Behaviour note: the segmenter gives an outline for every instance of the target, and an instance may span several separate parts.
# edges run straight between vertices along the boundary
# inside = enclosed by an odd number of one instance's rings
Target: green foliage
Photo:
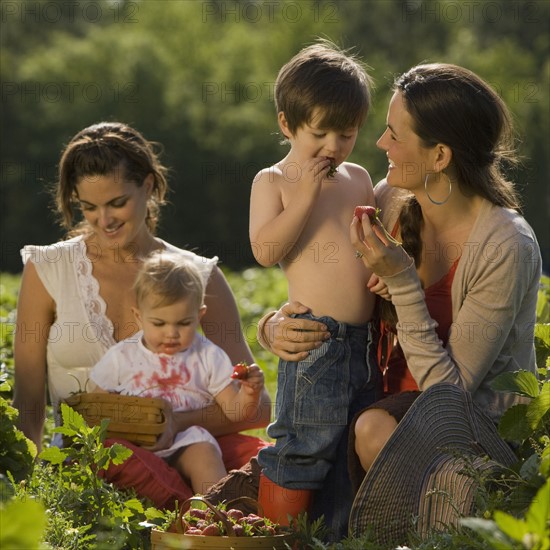
[[[502,437],[517,444],[520,461],[516,473],[509,482],[508,493],[505,498],[508,508],[508,512],[501,509],[493,510],[493,519],[481,518],[466,518],[460,523],[474,531],[493,548],[550,550],[550,377],[544,377],[547,369],[540,369],[541,376],[538,381],[533,373],[522,371],[514,373],[505,373],[496,378],[493,384],[494,389],[513,393],[528,398],[528,402],[511,407],[502,417],[499,427],[499,431]]]
[[[550,323],[550,277],[542,274],[537,303],[537,322],[542,325]],[[550,337],[548,337],[548,333],[546,333],[545,343],[550,349]]]
[[[307,513],[303,513],[298,515],[293,525],[293,528],[296,532],[296,538],[293,544],[293,550],[303,550],[310,549],[323,550],[327,547],[322,541],[326,538],[328,531],[324,522],[324,518],[319,518],[313,521],[309,521]]]
[[[510,514],[496,510],[494,514],[494,520],[489,520],[478,518],[464,518],[461,523],[474,531],[493,548],[497,550],[503,548],[514,550],[530,549],[535,550],[550,550],[550,479],[541,487],[533,500],[523,519],[517,518]]]
[[[108,448],[103,445],[108,422],[103,422],[100,426],[88,427],[81,415],[63,403],[61,409],[63,425],[53,431],[62,434],[71,444],[65,448],[49,447],[38,456],[44,462],[38,463],[32,475],[26,482],[15,485],[15,500],[24,501],[30,498],[39,500],[47,510],[47,522],[43,539],[55,548],[74,549],[86,548],[95,549],[146,548],[148,543],[147,522],[163,523],[166,515],[155,509],[146,509],[145,505],[131,493],[118,490],[101,479],[99,473],[111,464],[121,464],[131,455],[131,451],[118,443]]]
[[[17,482],[26,478],[32,470],[33,466],[33,462],[37,454],[37,449],[33,442],[26,438],[22,432],[16,428],[16,423],[18,416],[18,411],[4,398],[0,394],[0,475],[5,475],[9,472]],[[5,393],[10,393],[10,388],[9,384],[0,380],[0,392]]]
[[[0,273],[0,381],[7,381],[11,385],[0,387],[0,395],[6,392],[9,394],[13,380],[13,337],[15,326],[15,320],[17,296],[20,280],[20,276],[6,273]]]
[[[377,86],[369,118],[358,139],[352,160],[368,167],[374,182],[382,178],[388,169],[386,157],[374,144],[384,128],[392,76],[423,60],[462,63],[490,81],[509,104],[517,120],[521,137],[521,153],[526,161],[513,177],[524,191],[527,218],[533,226],[546,253],[548,249],[547,218],[543,205],[547,199],[549,103],[548,2],[524,0],[464,3],[453,0],[374,0],[369,3],[339,0],[279,0],[274,2],[246,0],[200,1],[93,0],[75,4],[61,0],[20,0],[3,4],[0,58],[2,65],[2,201],[8,205],[2,218],[3,252],[0,270],[20,271],[19,247],[32,242],[49,243],[62,236],[48,213],[49,199],[44,191],[56,178],[56,165],[62,145],[83,126],[101,120],[123,120],[135,125],[148,137],[165,145],[163,158],[172,169],[171,185],[175,192],[162,220],[161,233],[168,241],[220,256],[224,264],[239,270],[255,264],[248,243],[248,217],[235,214],[247,210],[251,182],[257,171],[278,161],[287,151],[279,145],[273,97],[274,80],[281,66],[302,47],[322,35],[345,47],[354,47],[370,67]]]
[[[34,500],[19,501],[12,500],[5,504],[0,503],[0,548],[6,549],[37,549],[46,547],[40,545],[46,522],[46,516],[44,508],[42,504]]]

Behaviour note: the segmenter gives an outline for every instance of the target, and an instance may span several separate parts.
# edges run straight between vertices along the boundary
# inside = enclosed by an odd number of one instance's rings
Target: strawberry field
[[[88,427],[80,416],[67,407],[63,409],[63,436],[78,441],[79,445],[60,449],[46,447],[35,462],[36,448],[15,427],[17,413],[11,406],[13,387],[13,365],[12,344],[19,277],[0,273],[0,412],[0,549],[148,549],[151,544],[151,530],[168,530],[175,520],[175,511],[160,511],[131,493],[119,491],[99,478],[95,472],[111,463],[122,463],[130,452],[119,446],[104,448],[105,426]],[[413,531],[400,548],[421,550],[436,549],[520,549],[549,550],[550,484],[550,323],[550,279],[544,277],[539,295],[536,341],[540,379],[522,371],[499,381],[499,389],[531,397],[530,403],[505,415],[499,428],[502,436],[516,443],[517,464],[498,479],[480,479],[476,517],[464,518],[460,525],[420,541]],[[265,371],[268,390],[274,397],[276,381],[276,360],[255,342],[256,324],[264,312],[285,301],[286,284],[278,269],[251,268],[239,273],[228,271],[227,276],[239,303],[244,332],[259,363]],[[361,539],[348,539],[330,545],[323,542],[324,526],[322,521],[308,522],[306,518],[300,518],[294,547],[324,550],[382,550],[366,536]],[[194,529],[201,519],[187,516],[185,521]],[[48,442],[54,429],[49,417],[45,437]],[[255,528],[248,526],[259,518],[250,518],[243,530],[252,533]],[[273,532],[262,523],[262,534]],[[239,524],[239,518],[232,512],[233,524]]]

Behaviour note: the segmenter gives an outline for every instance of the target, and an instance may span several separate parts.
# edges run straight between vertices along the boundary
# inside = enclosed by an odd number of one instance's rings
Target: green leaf
[[[534,334],[535,338],[539,338],[549,349],[550,347],[550,323],[536,323],[534,329]]]
[[[539,456],[535,453],[534,453],[528,457],[522,465],[520,469],[520,475],[522,479],[527,480],[533,479],[538,477],[539,472],[540,460]]]
[[[491,386],[496,391],[512,392],[527,397],[536,397],[539,393],[539,383],[537,378],[534,373],[527,371],[518,371],[513,373],[507,372],[501,374],[492,381]]]
[[[11,549],[23,549],[38,548],[41,541],[46,523],[46,518],[44,508],[40,503],[34,500],[30,500],[22,501],[12,500],[5,506],[0,506],[0,548]]]
[[[529,533],[529,530],[527,524],[524,520],[516,518],[506,513],[497,510],[494,513],[494,518],[496,523],[503,533],[512,539],[521,542],[524,536]]]
[[[63,425],[55,428],[52,431],[55,433],[61,433],[61,434],[69,437],[73,437],[79,434],[77,433],[80,433],[76,430],[67,426]]]
[[[114,465],[119,465],[126,461],[133,453],[133,451],[121,444],[115,443],[109,449],[110,457]]]
[[[469,517],[459,519],[460,524],[474,531],[485,540],[491,544],[493,548],[498,549],[511,548],[511,540],[502,532],[494,521],[475,517]]]
[[[152,507],[148,507],[145,511],[145,517],[149,520],[159,519],[163,519],[166,517],[167,513],[166,511],[162,511],[157,509],[157,508]]]
[[[550,480],[547,479],[545,484],[540,488],[532,502],[525,516],[525,520],[530,532],[543,536],[548,536],[547,530],[547,526],[550,516]]]
[[[65,403],[61,403],[62,422],[64,426],[69,426],[77,430],[79,430],[87,426],[87,425],[83,417],[76,411]]]
[[[550,303],[546,294],[544,291],[539,291],[537,298],[536,312],[536,316],[537,320],[541,323],[547,323],[550,319]]]
[[[125,506],[138,512],[143,514],[144,512],[143,503],[142,505],[141,501],[135,498],[131,498],[133,499],[130,499],[125,502]]]
[[[47,461],[51,463],[56,465],[61,464],[66,460],[68,456],[67,452],[60,448],[55,446],[52,446],[45,449],[40,453],[39,458]]]
[[[541,456],[541,460],[539,468],[540,473],[546,478],[550,477],[550,446],[547,446],[543,451]]]
[[[550,383],[547,382],[543,384],[540,394],[529,403],[527,410],[527,418],[532,429],[535,430],[545,415],[550,411]]]
[[[38,452],[37,448],[35,444],[31,439],[27,438],[25,438],[28,452],[30,456],[31,456],[33,460],[35,459],[38,453]]]
[[[498,429],[500,436],[504,439],[510,441],[516,441],[520,442],[525,440],[531,436],[533,431],[527,419],[527,404],[518,404],[511,407],[502,415]]]

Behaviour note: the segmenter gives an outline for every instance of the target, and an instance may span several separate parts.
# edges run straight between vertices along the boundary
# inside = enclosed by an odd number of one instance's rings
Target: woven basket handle
[[[217,520],[221,521],[226,531],[228,536],[235,536],[232,524],[213,504],[203,497],[197,496],[193,496],[183,502],[180,508],[176,524],[177,533],[183,534],[185,531],[185,527],[186,523],[183,516],[193,501],[198,501],[204,503],[214,514]]]

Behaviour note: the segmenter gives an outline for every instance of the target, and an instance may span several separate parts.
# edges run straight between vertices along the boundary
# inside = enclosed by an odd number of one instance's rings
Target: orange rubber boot
[[[296,517],[300,514],[308,511],[311,499],[312,491],[308,490],[298,490],[288,489],[278,485],[273,482],[261,473],[259,486],[258,501],[262,508],[265,516],[274,522],[284,526],[290,526],[288,516]]]

